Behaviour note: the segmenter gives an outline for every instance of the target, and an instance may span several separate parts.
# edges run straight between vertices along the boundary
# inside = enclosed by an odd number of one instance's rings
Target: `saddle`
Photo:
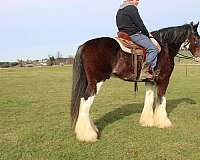
[[[118,31],[117,36],[119,36],[114,38],[119,44],[122,50],[127,53],[133,54],[136,52],[132,52],[133,50],[137,52],[139,51],[137,50],[142,50],[144,54],[146,53],[146,49],[145,49],[142,47],[136,44],[132,41],[130,36],[127,33],[123,32],[119,32]],[[161,49],[161,48],[158,42],[152,37],[150,38],[151,40],[158,49],[160,53]]]
[[[146,50],[140,46],[136,44],[133,42],[128,34],[124,32],[118,32],[117,35],[119,37],[115,37],[115,39],[119,44],[122,50],[127,53],[132,54],[133,54],[137,51],[138,53],[142,55],[146,53]]]
[[[143,63],[146,62],[146,49],[136,44],[132,41],[130,36],[127,33],[123,32],[118,32],[118,37],[113,38],[117,41],[121,48],[124,53],[121,53],[125,55],[124,56],[127,54],[132,55],[130,56],[131,60],[130,61],[132,62],[130,66],[128,67],[132,68],[131,71],[132,74],[130,76],[126,74],[125,76],[125,72],[127,71],[122,71],[122,67],[119,66],[123,66],[123,60],[119,61],[118,62],[115,69],[114,70],[114,74],[116,75],[120,75],[122,79],[130,81],[138,81],[142,66]],[[157,47],[158,45],[159,53],[161,50],[161,48],[156,40],[154,38],[154,41],[152,41]],[[127,61],[125,65],[129,65],[127,63]],[[121,74],[124,73],[124,75]]]

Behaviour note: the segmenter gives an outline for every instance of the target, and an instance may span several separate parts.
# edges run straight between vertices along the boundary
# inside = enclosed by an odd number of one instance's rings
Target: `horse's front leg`
[[[144,107],[140,118],[140,122],[141,126],[148,127],[152,127],[154,124],[153,112],[154,96],[154,84],[151,82],[147,82],[145,83],[146,91],[144,105]]]
[[[154,113],[154,125],[159,128],[164,128],[171,127],[172,125],[172,124],[167,115],[166,108],[166,99],[165,94],[168,83],[164,84],[166,85],[157,85],[157,94],[156,107]]]

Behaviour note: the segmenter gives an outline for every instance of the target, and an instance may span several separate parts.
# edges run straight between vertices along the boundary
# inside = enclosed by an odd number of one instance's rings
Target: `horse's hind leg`
[[[154,96],[154,84],[151,82],[146,82],[145,85],[146,89],[146,93],[145,98],[144,107],[140,118],[140,122],[141,126],[148,127],[152,127],[154,125],[153,112]]]
[[[94,99],[100,88],[103,82],[99,82],[99,83],[88,84],[86,91],[85,96],[81,98],[80,106],[79,110],[79,114],[75,128],[75,132],[77,137],[80,141],[93,142],[94,142],[97,140],[98,134],[98,130],[91,119],[89,113],[90,115],[90,110],[91,106],[93,103]]]

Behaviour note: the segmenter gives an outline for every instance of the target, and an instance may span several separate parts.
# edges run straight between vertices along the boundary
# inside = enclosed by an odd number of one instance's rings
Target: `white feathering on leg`
[[[97,83],[97,94],[98,94],[100,89],[104,82],[101,82]]]
[[[81,98],[80,106],[79,110],[79,114],[75,129],[75,132],[77,137],[80,141],[91,142],[95,142],[97,140],[98,134],[98,130],[97,128],[90,117],[90,109],[95,97],[95,95],[93,96],[87,98],[89,99],[85,100],[84,98]],[[97,82],[97,95],[98,93],[103,82],[99,82],[98,84]]]
[[[168,119],[166,109],[166,98],[163,96],[161,99],[161,103],[160,103],[157,101],[155,110],[154,115],[154,123],[156,127],[160,128],[164,128],[171,127],[172,125],[171,121]]]
[[[80,106],[78,119],[76,124],[75,131],[77,138],[81,141],[91,142],[95,142],[97,139],[97,133],[94,129],[91,123],[91,120],[89,114],[90,108],[93,102],[95,96],[91,96],[93,97],[89,97],[86,101],[84,98],[81,98],[81,101]]]
[[[146,82],[146,92],[144,106],[140,119],[140,122],[141,126],[148,127],[152,127],[154,125],[153,112],[154,96],[153,85],[154,87],[153,83],[149,82]]]

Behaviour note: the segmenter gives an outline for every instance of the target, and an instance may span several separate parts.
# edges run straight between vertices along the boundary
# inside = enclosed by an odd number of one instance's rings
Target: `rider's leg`
[[[153,77],[151,71],[153,71],[156,65],[157,61],[158,50],[156,46],[153,43],[147,36],[142,34],[143,33],[138,33],[131,36],[132,41],[141,46],[145,48],[147,52],[147,54],[146,63],[144,64],[143,65],[140,78],[141,80],[148,79],[154,78]]]

